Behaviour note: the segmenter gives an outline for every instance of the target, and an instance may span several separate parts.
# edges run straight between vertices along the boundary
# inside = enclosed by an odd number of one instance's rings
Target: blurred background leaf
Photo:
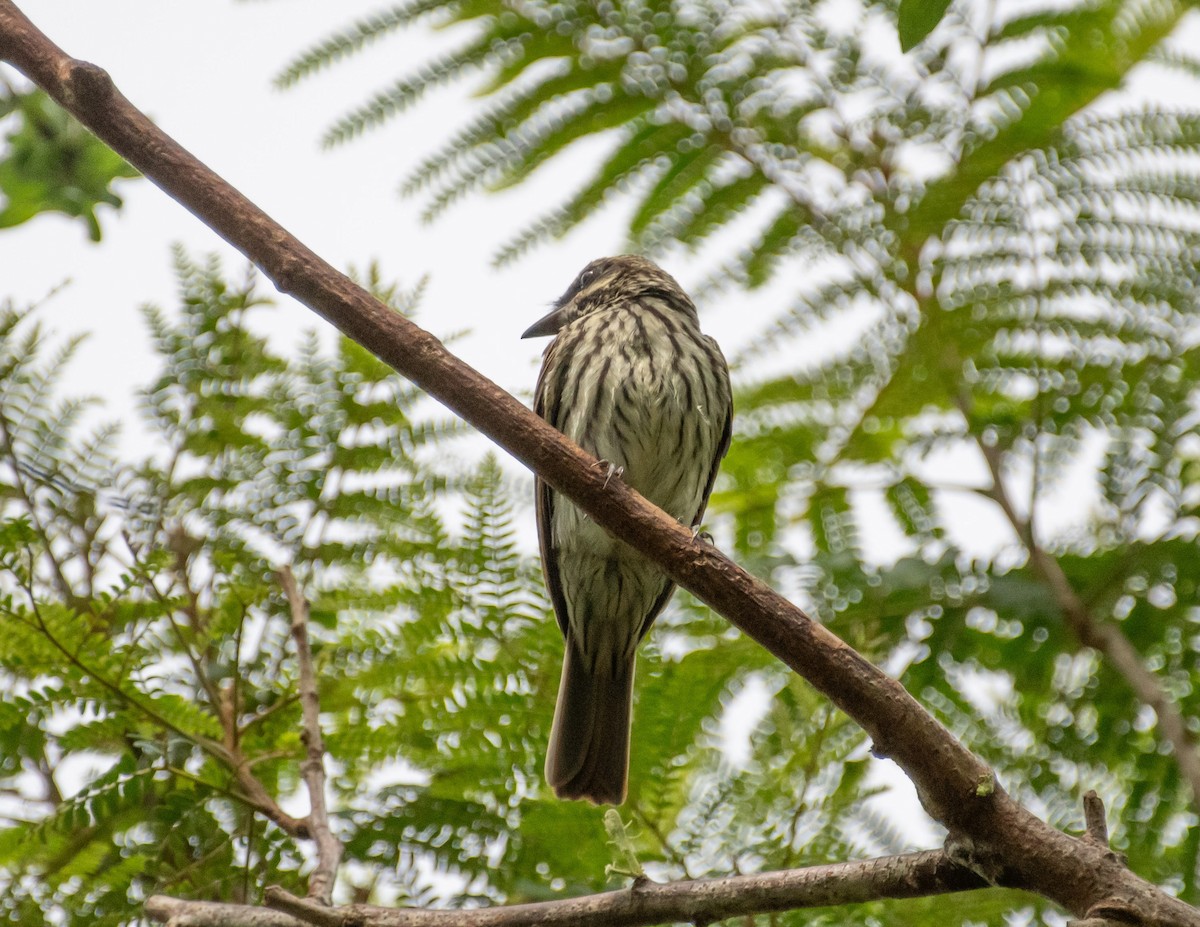
[[[84,222],[91,240],[101,240],[101,226],[95,210],[102,205],[120,209],[123,200],[111,189],[115,181],[141,175],[65,112],[42,91],[17,92],[0,79],[0,127],[5,131],[3,155],[0,159],[0,228],[14,227],[44,212],[59,212]]]
[[[944,17],[950,5],[950,0],[900,0],[897,16],[897,30],[901,50],[907,52],[927,37]]]

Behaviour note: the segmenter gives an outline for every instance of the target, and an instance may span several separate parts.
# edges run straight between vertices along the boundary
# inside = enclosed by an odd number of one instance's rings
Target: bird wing
[[[567,605],[563,593],[559,572],[557,550],[551,539],[554,500],[552,488],[539,477],[535,479],[536,509],[540,552],[546,584],[560,629],[565,639],[568,631]]]
[[[559,572],[557,547],[552,536],[554,505],[554,496],[552,488],[540,478],[535,477],[535,496],[536,516],[540,553],[546,584],[559,627],[564,638],[568,637],[568,612]],[[547,413],[547,394],[546,372],[552,368],[548,356],[554,347],[553,341],[547,350],[535,390],[535,413],[554,427],[561,430],[560,423]]]
[[[699,508],[691,523],[691,527],[698,527],[701,522],[722,461],[730,448],[732,433],[732,418],[733,410],[731,400],[726,407],[722,433],[712,462]]]

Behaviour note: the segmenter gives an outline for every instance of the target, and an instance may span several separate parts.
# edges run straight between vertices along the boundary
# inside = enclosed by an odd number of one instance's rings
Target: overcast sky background
[[[430,226],[420,223],[421,199],[399,197],[398,188],[408,169],[472,114],[469,81],[436,92],[402,117],[348,145],[322,150],[319,136],[332,121],[436,52],[460,43],[464,32],[421,29],[399,34],[286,92],[273,89],[272,79],[293,56],[335,28],[383,5],[377,0],[330,3],[320,0],[236,3],[219,0],[26,0],[21,9],[68,53],[105,66],[125,94],[176,139],[334,265],[344,269],[378,259],[386,277],[409,285],[428,274],[429,286],[417,320],[438,335],[471,330],[454,348],[467,361],[510,390],[531,390],[544,340],[520,341],[519,336],[592,258],[621,249],[623,208],[613,209],[563,242],[535,250],[529,257],[499,271],[489,263],[498,246],[577,187],[596,162],[597,146],[584,144],[542,169],[532,182],[504,195],[470,197]],[[194,255],[218,250],[237,277],[245,261],[188,213],[145,180],[120,184],[126,208],[101,215],[105,240],[98,246],[88,241],[83,224],[51,214],[0,236],[3,293],[23,302],[38,299],[67,279],[72,285],[46,305],[41,316],[62,332],[92,331],[78,363],[85,385],[120,404],[149,379],[155,367],[137,308],[148,301],[169,309],[175,296],[169,246],[180,242]],[[282,335],[325,324],[294,301],[282,300],[274,325]],[[731,314],[707,313],[710,331]],[[680,278],[688,279],[686,262],[674,262]]]
[[[165,130],[333,265],[343,269],[379,260],[385,277],[409,285],[428,274],[429,285],[416,321],[439,336],[470,330],[453,350],[486,375],[527,400],[545,342],[518,339],[589,260],[621,249],[628,204],[620,201],[560,242],[542,246],[511,266],[493,269],[491,256],[510,236],[577,189],[607,143],[585,142],[541,168],[532,181],[501,195],[471,196],[429,226],[419,223],[420,199],[400,199],[397,188],[409,169],[473,113],[469,79],[434,93],[418,106],[354,143],[323,151],[320,134],[334,120],[438,51],[458,44],[463,33],[402,32],[284,93],[273,89],[272,79],[297,52],[361,15],[387,5],[381,0],[280,0],[239,3],[220,0],[26,0],[18,4],[40,28],[69,53],[107,68],[121,90]],[[90,332],[72,369],[67,389],[103,396],[107,417],[127,421],[125,447],[134,458],[146,443],[136,423],[135,391],[151,381],[157,367],[138,308],[150,302],[172,312],[176,299],[169,247],[179,242],[196,258],[217,251],[229,276],[240,279],[246,261],[146,180],[120,183],[125,209],[101,212],[104,242],[90,243],[83,223],[55,215],[41,216],[17,229],[0,231],[0,296],[30,304],[66,282],[70,283],[40,310],[40,318],[61,335]],[[725,296],[739,305],[701,305],[703,325],[732,356],[780,306],[805,269],[793,261],[766,294]],[[967,550],[993,550],[1008,534],[990,506],[965,494],[955,511]],[[302,306],[283,298],[265,327],[286,341],[324,323]],[[1134,82],[1133,96],[1182,103],[1195,87],[1147,68]],[[710,262],[676,255],[662,262],[688,287],[704,277]],[[1038,520],[1048,530],[1087,518],[1088,499],[1081,497]],[[865,542],[882,558],[895,549],[896,533],[882,517],[879,532],[867,532]],[[985,482],[978,460],[947,461],[963,482]],[[816,354],[833,350],[834,342],[806,346]]]

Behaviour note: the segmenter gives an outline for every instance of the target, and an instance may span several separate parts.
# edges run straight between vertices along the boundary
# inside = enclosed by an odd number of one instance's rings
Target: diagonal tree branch
[[[631,888],[575,898],[476,910],[433,910],[399,909],[357,904],[332,909],[297,898],[277,888],[268,889],[268,903],[289,920],[278,927],[312,924],[321,927],[539,927],[633,927],[678,921],[707,924],[733,917],[884,899],[905,899],[987,888],[987,883],[975,873],[951,861],[945,853],[937,850],[761,874],[668,883],[636,882]],[[239,912],[260,911],[248,906],[190,902],[156,896],[147,901],[147,914],[174,927],[234,927]]]
[[[318,857],[317,864],[309,878],[308,896],[327,906],[332,904],[332,895],[342,854],[342,845],[330,828],[325,792],[326,777],[324,767],[325,748],[320,726],[320,704],[308,633],[309,604],[299,587],[290,566],[285,565],[277,572],[291,611],[291,633],[296,644],[299,673],[299,686],[303,719],[302,738],[306,748],[306,757],[300,767],[310,799],[310,811],[307,822],[310,834],[317,845]]]
[[[70,58],[31,23],[10,0],[0,0],[0,59],[17,67],[117,152],[249,258],[285,293],[294,296],[512,453],[608,531],[620,537],[804,677],[858,723],[873,738],[876,751],[895,760],[911,778],[927,811],[949,829],[957,853],[990,882],[1026,888],[1058,903],[1077,916],[1113,916],[1148,925],[1187,924],[1200,926],[1200,913],[1128,871],[1107,850],[1054,829],[1022,807],[1001,788],[986,765],[962,745],[896,682],[803,612],[621,483],[609,485],[596,461],[490,381],[448,352],[439,340],[386,307],[333,268],[165,134],[118,92],[107,74],[97,66]]]

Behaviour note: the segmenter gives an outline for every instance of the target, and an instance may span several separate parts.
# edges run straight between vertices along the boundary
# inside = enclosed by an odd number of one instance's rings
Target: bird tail
[[[589,669],[574,643],[568,639],[545,767],[545,777],[557,797],[564,799],[586,799],[596,804],[621,804],[626,797],[634,658],[624,661],[610,674],[608,661],[600,661],[593,671]]]

